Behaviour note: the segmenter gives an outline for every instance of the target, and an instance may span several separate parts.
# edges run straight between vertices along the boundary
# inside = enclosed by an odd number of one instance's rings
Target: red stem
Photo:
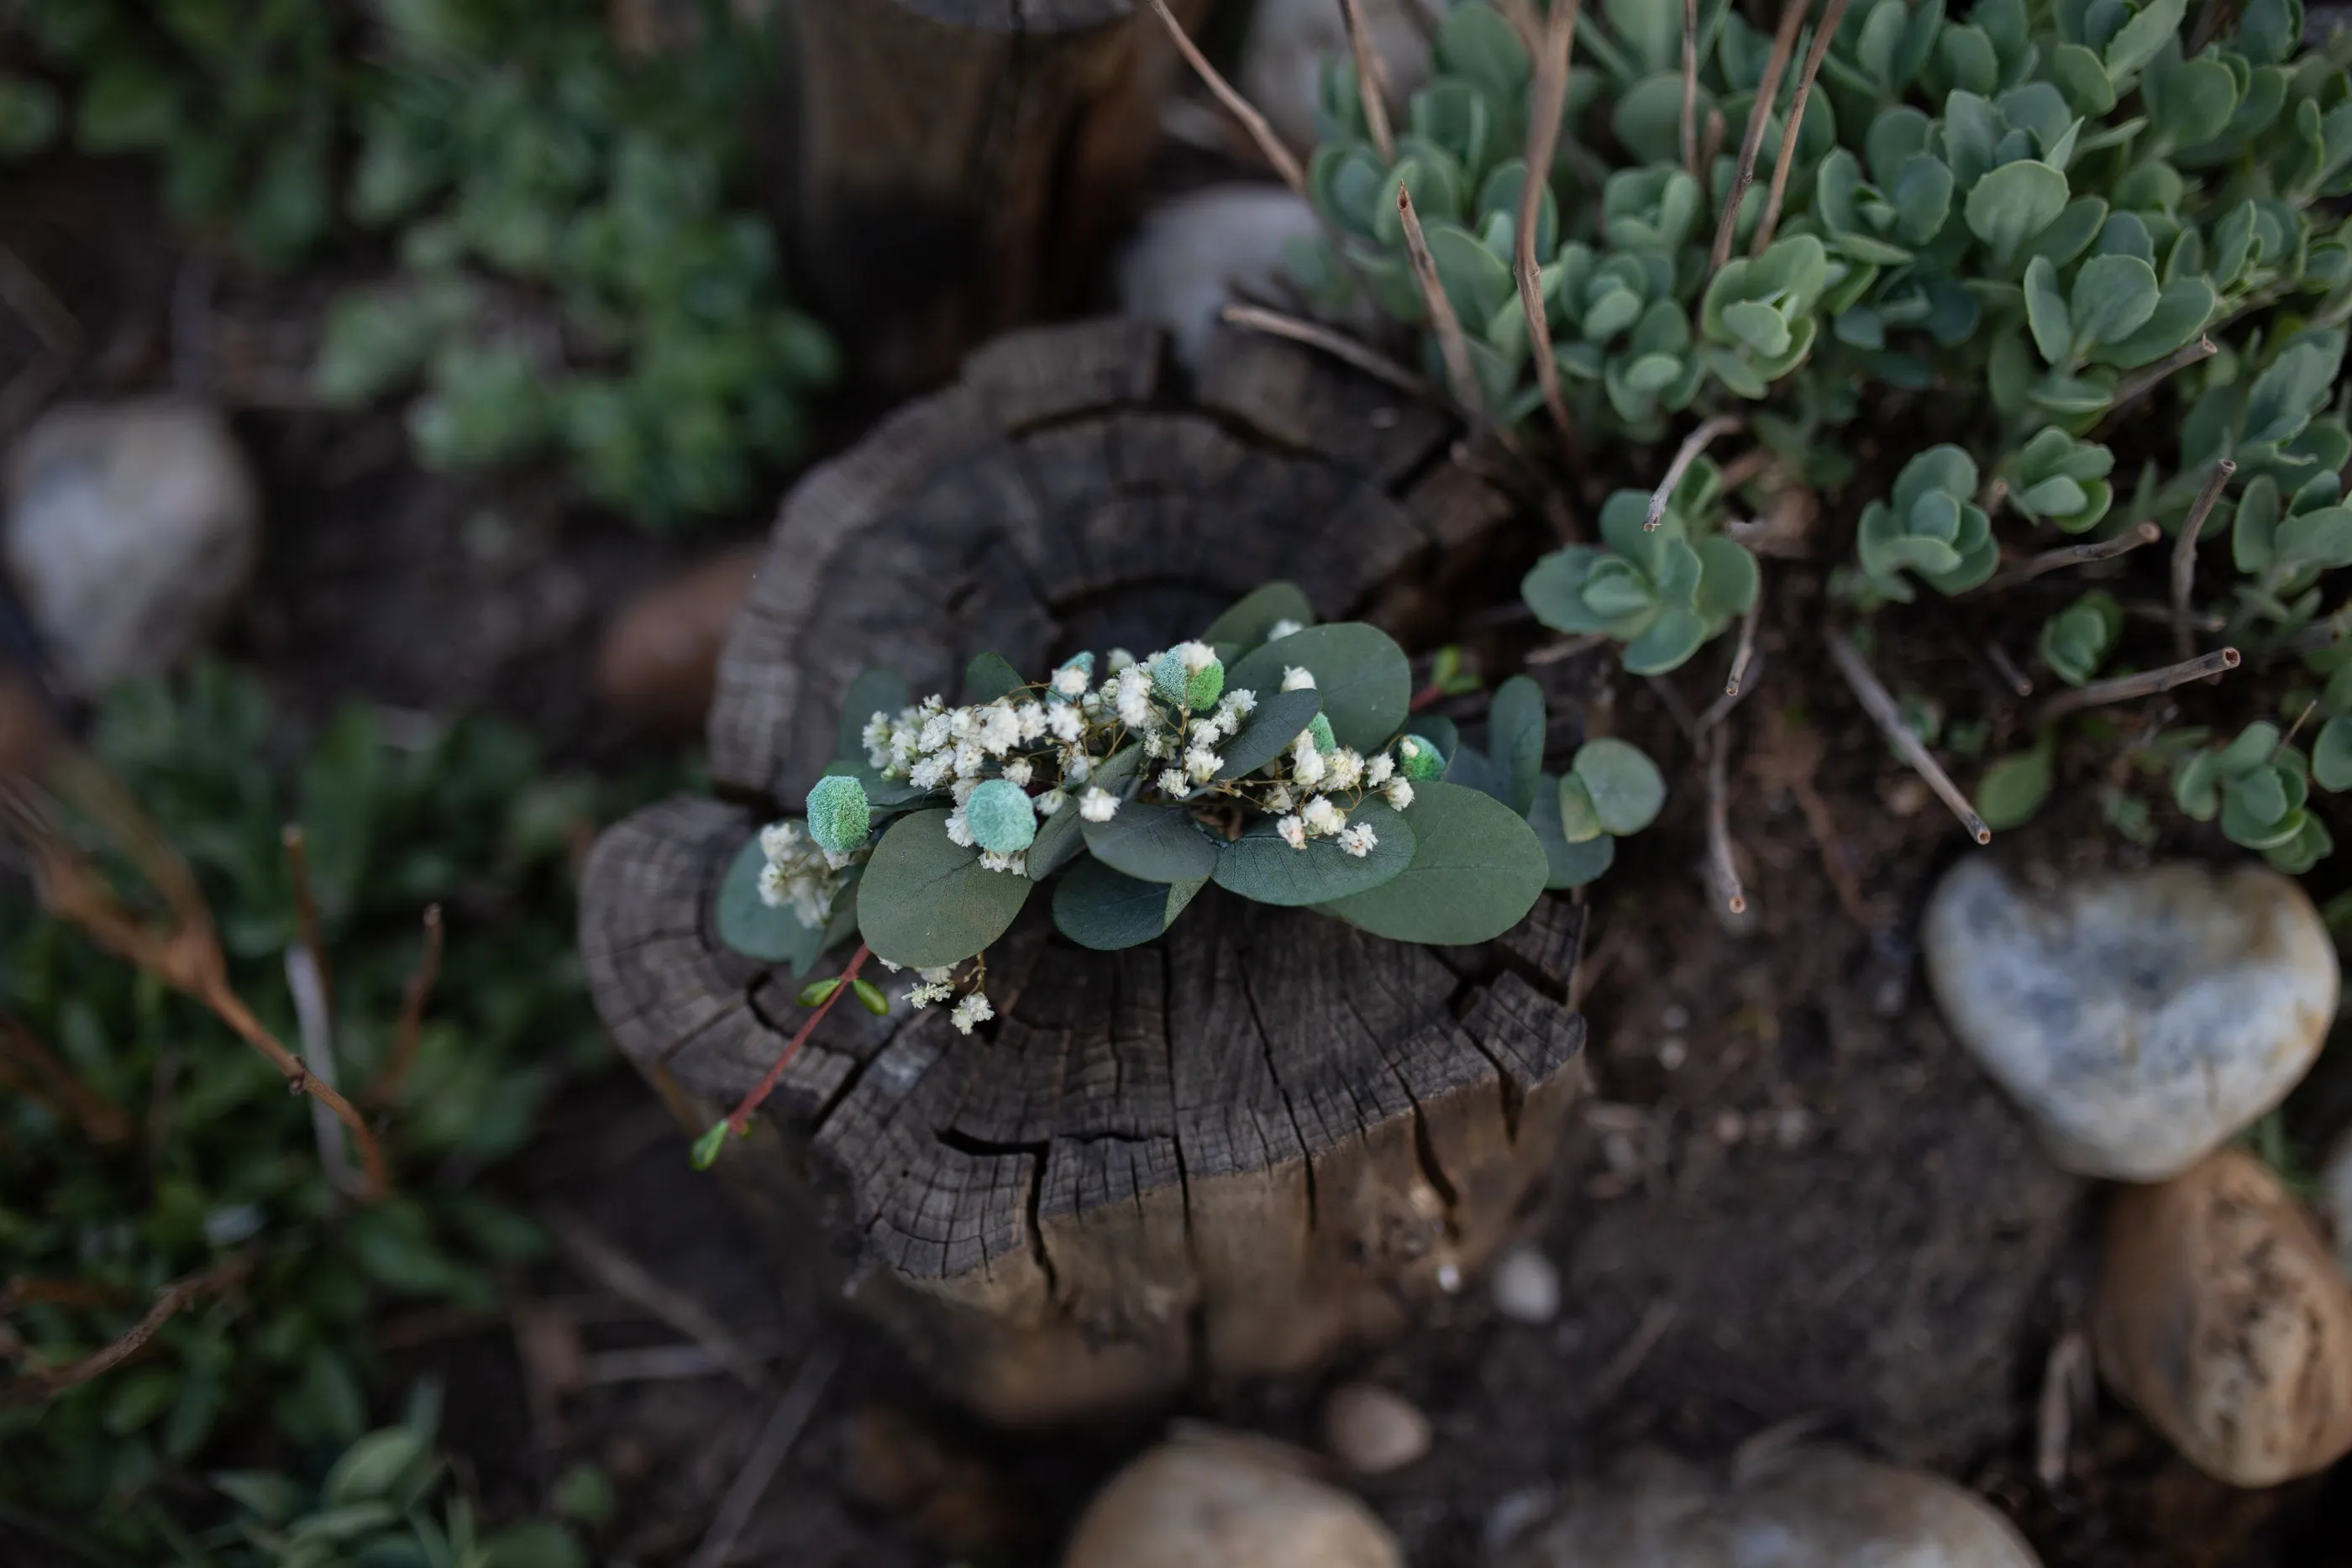
[[[821,1001],[761,1080],[741,1101],[728,1119],[729,1131],[737,1137],[747,1135],[749,1118],[768,1096],[810,1036],[839,998],[853,988],[858,970],[871,952],[862,941],[843,970],[834,989]]]
[[[1409,704],[1409,711],[1416,713],[1423,711],[1444,698],[1447,694],[1445,687],[1436,683],[1433,683],[1412,695]]]

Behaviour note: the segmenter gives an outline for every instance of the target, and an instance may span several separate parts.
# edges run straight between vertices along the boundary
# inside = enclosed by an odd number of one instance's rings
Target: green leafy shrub
[[[392,239],[399,270],[380,284],[343,293],[328,312],[313,375],[320,398],[337,407],[407,394],[407,427],[420,460],[457,470],[546,455],[561,457],[588,496],[655,528],[672,528],[751,502],[767,468],[791,461],[805,443],[804,400],[835,372],[832,344],[782,298],[774,234],[745,195],[751,153],[742,130],[776,63],[765,32],[713,13],[704,42],[655,60],[622,60],[597,11],[511,0],[405,0],[372,8],[366,18],[310,1],[25,0],[26,20],[47,56],[76,78],[75,141],[85,152],[149,152],[162,160],[173,210],[259,263],[281,266],[315,256],[343,218]],[[48,140],[44,84],[0,78],[0,158]]]
[[[335,1005],[334,1070],[345,1092],[379,1111],[395,1188],[383,1202],[353,1205],[326,1179],[310,1104],[210,1014],[17,900],[0,901],[0,1005],[79,1087],[79,1102],[11,1051],[0,1054],[14,1092],[0,1097],[0,1278],[10,1281],[5,1316],[28,1367],[57,1367],[109,1343],[139,1321],[165,1283],[246,1260],[233,1283],[172,1315],[135,1360],[47,1400],[0,1410],[0,1500],[79,1526],[127,1551],[152,1547],[172,1529],[161,1498],[182,1492],[189,1468],[229,1450],[347,1443],[363,1432],[375,1366],[365,1332],[370,1316],[398,1301],[491,1306],[490,1267],[538,1249],[535,1228],[474,1189],[473,1173],[520,1145],[554,1080],[604,1057],[568,939],[567,852],[596,804],[584,781],[544,774],[528,740],[487,720],[386,727],[365,707],[345,707],[301,756],[286,756],[268,703],[247,680],[210,667],[184,687],[127,686],[104,706],[92,747],[191,863],[207,895],[237,989],[281,1040],[296,1039],[282,957],[298,931],[281,824],[303,822]],[[420,956],[422,907],[444,906],[449,949],[411,1061],[388,1077],[404,991]]]

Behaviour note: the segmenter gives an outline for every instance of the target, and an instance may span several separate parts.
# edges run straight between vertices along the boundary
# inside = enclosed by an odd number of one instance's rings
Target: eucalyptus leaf
[[[1504,682],[1495,694],[1489,711],[1489,757],[1506,804],[1525,816],[1532,807],[1541,767],[1547,727],[1546,706],[1540,688],[1528,676],[1516,675]]]
[[[859,929],[866,943],[877,956],[906,968],[949,967],[981,953],[1013,924],[1034,884],[1024,875],[984,870],[976,850],[954,844],[946,832],[949,811],[935,809],[915,812],[893,822],[873,850],[859,887]]]
[[[1544,847],[1548,866],[1548,887],[1557,891],[1586,885],[1606,872],[1615,858],[1616,839],[1597,830],[1582,841],[1571,841],[1564,833],[1561,814],[1567,784],[1560,777],[1547,773],[1540,776],[1534,807],[1528,815],[1529,826]]]
[[[1608,832],[1622,837],[1639,831],[1654,821],[1665,799],[1665,783],[1654,762],[1637,747],[1617,737],[1604,737],[1587,742],[1577,753],[1570,771],[1589,793],[1596,818]]]
[[[715,905],[715,928],[719,940],[737,953],[767,964],[790,964],[796,973],[804,971],[822,950],[824,930],[803,925],[791,905],[769,906],[760,895],[760,883],[768,861],[759,838],[754,834],[732,857],[719,884]]]
[[[1316,616],[1303,591],[1294,583],[1278,580],[1260,586],[1222,613],[1201,634],[1199,640],[1211,644],[1232,644],[1244,649],[1254,648],[1265,642],[1274,626],[1285,621],[1296,622],[1301,628],[1314,623]]]
[[[966,665],[963,680],[964,701],[968,705],[985,705],[1021,690],[1027,683],[1010,663],[995,653],[984,652],[972,657]]]
[[[1227,672],[1227,686],[1255,690],[1262,697],[1281,691],[1285,668],[1300,667],[1314,674],[1324,716],[1329,722],[1339,744],[1367,754],[1376,751],[1396,734],[1407,716],[1411,695],[1411,666],[1401,648],[1382,632],[1355,622],[1311,627],[1249,653]]]
[[[1214,873],[1218,854],[1215,840],[1188,811],[1171,806],[1130,800],[1108,822],[1083,821],[1080,829],[1090,854],[1114,869],[1143,880],[1170,883],[1204,879]]]
[[[1213,880],[1222,887],[1259,903],[1286,906],[1321,904],[1370,890],[1402,873],[1413,860],[1416,839],[1405,818],[1377,800],[1365,800],[1349,813],[1349,823],[1370,827],[1377,841],[1373,849],[1360,858],[1349,852],[1332,837],[1310,838],[1302,848],[1293,848],[1280,837],[1275,821],[1262,820],[1218,852]]]
[[[1172,884],[1148,882],[1130,877],[1090,858],[1080,862],[1056,884],[1051,906],[1056,928],[1078,945],[1099,951],[1118,950],[1152,941],[1168,928],[1206,883],[1199,880]]]
[[[1321,694],[1313,688],[1262,695],[1237,732],[1220,744],[1219,754],[1225,759],[1217,778],[1230,779],[1246,776],[1283,755],[1321,710]]]
[[[1517,925],[1541,895],[1550,876],[1549,861],[1528,821],[1485,793],[1444,782],[1429,782],[1417,787],[1413,802],[1402,815],[1416,840],[1413,859],[1403,872],[1374,889],[1322,906],[1371,934],[1398,940],[1449,945],[1488,941]]]

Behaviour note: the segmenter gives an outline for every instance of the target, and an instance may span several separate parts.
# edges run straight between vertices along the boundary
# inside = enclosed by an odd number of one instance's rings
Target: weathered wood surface
[[[791,210],[785,227],[796,285],[856,349],[858,364],[883,387],[903,392],[933,387],[953,374],[961,353],[993,332],[1082,310],[1106,246],[1133,216],[1134,196],[1159,138],[1159,111],[1181,67],[1158,23],[1137,0],[793,0],[783,9],[797,59]],[[1207,14],[1210,0],[1173,0],[1172,7],[1190,26]]]
[[[1492,1249],[1543,1174],[1581,1079],[1582,1023],[1565,1005],[1581,913],[1551,898],[1504,942],[1458,952],[1387,943],[1307,912],[1265,909],[1209,890],[1160,943],[1118,955],[1086,953],[1051,935],[1041,899],[988,957],[998,1022],[964,1040],[938,1013],[835,1011],[789,1072],[755,1140],[721,1161],[764,1218],[814,1260],[953,1395],[993,1419],[1032,1425],[1126,1407],[1206,1379],[1295,1371],[1402,1326],[1415,1302],[1454,1284]],[[637,814],[598,843],[583,885],[581,944],[598,1005],[622,1048],[696,1130],[711,1123],[772,1063],[795,1022],[794,980],[721,948],[708,916],[726,862],[780,801],[797,801],[831,757],[837,701],[859,668],[882,661],[947,694],[968,656],[990,647],[1031,668],[1080,647],[1163,646],[1268,576],[1290,575],[1327,615],[1342,614],[1466,551],[1503,508],[1441,456],[1450,428],[1281,343],[1223,338],[1189,405],[1174,402],[1154,332],[1105,323],[1017,335],[975,356],[955,387],[907,409],[794,490],[723,665],[712,725],[713,774],[739,803],[680,798]]]

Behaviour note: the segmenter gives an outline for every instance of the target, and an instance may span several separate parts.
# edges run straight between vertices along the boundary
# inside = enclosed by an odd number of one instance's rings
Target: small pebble
[[[1747,1127],[1745,1120],[1739,1112],[1727,1109],[1717,1113],[1714,1124],[1715,1136],[1726,1145],[1735,1145],[1740,1143],[1746,1135]]]
[[[2166,865],[2144,873],[2084,877],[2043,894],[2023,890],[1986,857],[1963,860],[1935,891],[1923,925],[1928,970],[1941,1010],[1958,1040],[2034,1119],[2055,1162],[2080,1175],[2136,1182],[2159,1182],[2184,1171],[2284,1098],[2311,1066],[2336,1009],[2339,972],[2333,942],[2310,901],[2294,881],[2258,866]]]
[[[73,404],[56,408],[24,433],[11,453],[6,478],[6,513],[0,553],[65,678],[87,695],[128,678],[161,674],[207,642],[246,587],[257,559],[261,530],[259,490],[222,413],[208,404],[166,397],[109,404]]]
[[[2124,1187],[2109,1200],[2092,1323],[2096,1361],[2105,1380],[2200,1469],[2231,1486],[2264,1488],[2326,1469],[2352,1450],[2352,1291],[2318,1230],[2268,1167],[2239,1150],[2226,1150],[2161,1186]]]
[[[1686,1061],[1688,1053],[1686,1042],[1679,1037],[1671,1037],[1661,1042],[1657,1051],[1657,1060],[1662,1068],[1669,1071],[1676,1071]]]
[[[1521,1323],[1540,1324],[1550,1322],[1559,1313],[1561,1302],[1561,1285],[1558,1269],[1545,1254],[1531,1247],[1522,1246],[1510,1249],[1496,1261],[1492,1279],[1492,1289],[1496,1309],[1507,1318]]]
[[[1691,1020],[1691,1015],[1687,1008],[1680,1004],[1670,1004],[1663,1009],[1660,1021],[1663,1027],[1670,1032],[1678,1032],[1687,1028]]]
[[[1329,1451],[1350,1469],[1366,1475],[1387,1473],[1413,1463],[1429,1452],[1433,1432],[1427,1416],[1407,1398],[1375,1385],[1351,1382],[1338,1388],[1328,1397],[1323,1409],[1323,1437]]]
[[[1278,1444],[1236,1433],[1194,1431],[1152,1448],[1116,1475],[1092,1500],[1075,1530],[1061,1563],[1066,1568],[1404,1568],[1403,1553],[1391,1532],[1360,1500],[1309,1478],[1310,1460]]]

